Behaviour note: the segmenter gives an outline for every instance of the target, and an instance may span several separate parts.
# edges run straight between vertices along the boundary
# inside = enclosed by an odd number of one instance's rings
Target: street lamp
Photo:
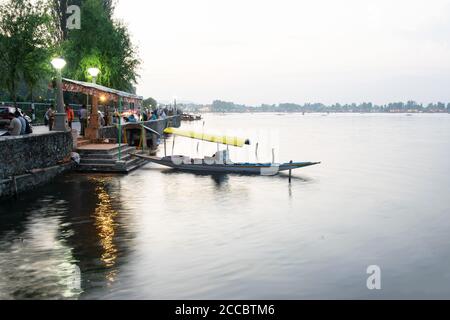
[[[60,58],[54,58],[51,62],[52,66],[57,70],[60,72],[66,65],[66,61],[64,59]]]
[[[61,70],[65,67],[66,63],[65,59],[59,58],[54,58],[51,62],[52,65],[57,71],[56,85],[57,85],[56,91],[57,97],[57,111],[55,115],[55,122],[54,131],[69,131],[68,123],[67,118],[64,107],[64,101],[62,85],[62,77]]]
[[[91,76],[93,80],[92,81],[95,85],[96,83],[96,81],[98,76],[100,72],[100,69],[93,67],[95,68],[89,68],[88,71],[89,75]]]

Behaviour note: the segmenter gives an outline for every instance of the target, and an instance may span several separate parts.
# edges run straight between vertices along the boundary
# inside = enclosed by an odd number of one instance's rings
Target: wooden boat
[[[192,159],[189,157],[178,155],[159,157],[136,154],[134,156],[140,158],[145,159],[151,162],[178,170],[199,173],[231,173],[273,176],[284,171],[291,171],[297,169],[317,165],[321,162],[293,162],[278,164],[280,163],[233,163],[230,159],[228,150],[223,150],[218,152],[211,157],[206,157],[202,159]],[[167,128],[164,132],[167,134],[171,134],[214,143],[242,147],[245,145],[250,145],[250,141],[236,137],[218,136],[208,135],[189,131],[185,131],[173,128]]]
[[[273,163],[235,163],[216,161],[209,159],[192,159],[182,156],[178,156],[156,157],[136,154],[135,157],[142,158],[154,163],[179,170],[202,173],[227,173],[252,174],[272,176],[284,171],[288,171],[306,167],[320,164],[320,162],[293,162],[281,164]]]

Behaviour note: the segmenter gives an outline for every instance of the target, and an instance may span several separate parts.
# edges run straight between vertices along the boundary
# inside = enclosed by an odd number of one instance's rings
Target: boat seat
[[[215,164],[216,160],[216,158],[214,157],[209,157],[205,156],[204,159],[205,163],[210,164]]]
[[[194,164],[203,164],[203,159],[191,159],[191,163]]]
[[[177,163],[189,163],[191,162],[191,158],[186,156],[174,156],[172,157],[167,157],[171,160],[176,162]]]

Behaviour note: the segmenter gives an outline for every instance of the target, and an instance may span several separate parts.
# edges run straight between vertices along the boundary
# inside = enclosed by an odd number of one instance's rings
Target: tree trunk
[[[61,42],[67,39],[66,16],[67,9],[68,5],[68,1],[66,0],[53,0],[53,9],[56,20],[57,19],[59,35],[58,37]]]

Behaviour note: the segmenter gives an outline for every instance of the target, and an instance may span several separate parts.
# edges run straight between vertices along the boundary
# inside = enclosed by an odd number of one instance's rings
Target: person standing
[[[87,127],[88,114],[87,107],[86,105],[83,105],[80,110],[79,112],[79,116],[81,127],[80,135],[83,136],[85,136],[85,131]]]
[[[74,112],[71,108],[69,104],[67,104],[65,108],[65,111],[67,116],[68,122],[68,126],[69,124],[70,129],[72,129],[72,124],[74,120]]]
[[[53,131],[53,129],[55,121],[55,113],[52,108],[49,114],[49,131]]]
[[[52,111],[52,109],[53,108],[49,107],[46,112],[44,116],[44,125],[47,126],[49,125],[49,121],[50,117],[49,115]]]

